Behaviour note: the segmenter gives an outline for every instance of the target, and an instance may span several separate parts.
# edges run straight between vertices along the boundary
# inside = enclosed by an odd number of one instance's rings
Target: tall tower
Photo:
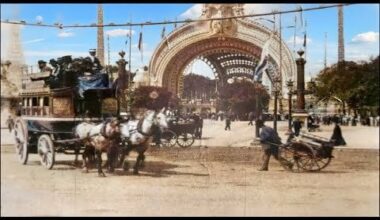
[[[9,60],[12,64],[9,69],[9,71],[8,80],[13,83],[18,87],[16,88],[21,88],[21,69],[22,67],[25,63],[24,57],[21,40],[20,25],[9,25],[9,31],[7,34],[7,39],[8,43],[6,43],[6,51],[5,60]],[[12,15],[13,19],[17,20],[19,17],[19,6],[15,5],[14,5],[12,9]]]
[[[99,24],[97,31],[97,56],[101,64],[104,65],[104,35],[103,26],[100,25],[103,25],[103,9],[102,4],[98,4],[98,26]]]
[[[340,6],[338,8],[338,63],[343,61],[345,60],[344,53],[344,32],[343,25],[344,27],[343,14],[343,8],[344,7]]]

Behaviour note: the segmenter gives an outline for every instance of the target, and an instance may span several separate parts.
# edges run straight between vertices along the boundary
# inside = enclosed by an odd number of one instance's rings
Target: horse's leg
[[[141,154],[141,161],[140,166],[142,170],[145,166],[145,154],[144,156],[145,151],[144,150]]]
[[[117,167],[121,167],[123,164],[125,158],[126,152],[125,145],[125,141],[122,141],[122,144],[121,149],[119,146],[118,156],[120,155],[118,162]]]
[[[78,162],[78,158],[80,151],[80,145],[78,144],[73,145],[75,146],[75,155],[74,166],[77,166]]]
[[[102,154],[101,150],[96,150],[97,161],[98,169],[98,176],[101,177],[105,177],[105,175],[103,171],[102,170],[102,160],[101,155],[102,157],[101,153]]]
[[[88,172],[89,160],[88,162],[89,153],[88,146],[85,146],[85,149],[82,155],[83,159],[83,172],[84,172],[88,173],[89,171]]]
[[[117,152],[118,154],[117,150],[117,146],[114,145],[110,146],[107,150],[107,156],[108,164],[107,168],[110,173],[113,173],[114,171],[114,164],[116,160]]]
[[[142,153],[140,152],[138,152],[138,154],[134,168],[133,174],[137,175],[139,172],[138,170],[142,159]]]

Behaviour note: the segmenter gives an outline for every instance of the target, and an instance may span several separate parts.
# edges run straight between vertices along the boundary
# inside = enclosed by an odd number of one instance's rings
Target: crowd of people
[[[322,123],[324,125],[329,125],[333,124],[337,122],[343,126],[356,126],[359,124],[363,126],[375,126],[373,127],[379,126],[379,115],[375,117],[375,116],[368,115],[370,116],[361,117],[360,115],[351,115],[335,114],[333,115],[326,115],[322,116],[314,115],[311,116],[313,121],[315,121],[317,125],[318,124]]]

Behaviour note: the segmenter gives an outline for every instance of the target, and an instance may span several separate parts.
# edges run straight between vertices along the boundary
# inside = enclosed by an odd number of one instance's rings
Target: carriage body
[[[193,120],[192,119],[188,120],[185,120],[181,119],[177,121],[170,121],[168,130],[163,133],[162,138],[162,142],[167,146],[173,146],[177,143],[179,146],[184,148],[189,147],[195,142],[195,134],[199,125]]]
[[[298,138],[290,140],[288,143],[280,147],[279,155],[283,158],[289,162],[293,163],[292,171],[308,171],[312,172],[319,171],[327,167],[330,163],[333,157],[332,153],[334,148],[334,143],[328,139],[315,135],[308,133],[301,132]],[[288,169],[287,164],[280,161],[281,165]]]
[[[15,138],[16,152],[21,163],[26,165],[29,153],[38,153],[41,157],[41,164],[50,169],[54,166],[55,152],[61,152],[67,154],[74,154],[78,155],[83,148],[81,142],[74,135],[74,128],[79,124],[85,121],[89,122],[98,123],[102,122],[106,117],[115,117],[118,112],[117,100],[114,98],[112,89],[108,88],[98,88],[90,89],[84,92],[83,97],[79,97],[75,87],[66,87],[53,89],[45,84],[42,80],[34,81],[30,81],[32,74],[22,76],[22,89],[19,95],[20,99],[20,104],[18,108],[18,116],[15,122],[14,136]]]

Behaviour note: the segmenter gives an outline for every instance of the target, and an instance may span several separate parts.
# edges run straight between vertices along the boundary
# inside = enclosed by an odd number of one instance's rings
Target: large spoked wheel
[[[279,158],[281,158],[279,161],[281,166],[286,170],[288,170],[294,172],[299,172],[303,170],[298,166],[297,167],[296,161],[294,155],[295,154],[294,149],[291,145],[286,145],[279,148]]]
[[[177,141],[178,145],[184,148],[190,147],[194,142],[195,140],[194,136],[190,133],[183,133],[178,136]]]
[[[320,170],[317,163],[316,164],[316,159],[315,152],[312,147],[302,143],[293,143],[292,146],[294,150],[293,153],[293,157],[295,161],[297,168],[306,171],[316,171]]]
[[[42,134],[38,140],[38,154],[40,157],[40,161],[43,166],[48,169],[52,169],[54,165],[55,161],[55,152],[53,143],[51,139],[48,135],[44,134],[43,136]]]
[[[167,130],[163,132],[161,136],[161,142],[164,147],[172,147],[176,144],[177,140],[177,136],[174,132],[170,130]]]
[[[328,158],[316,158],[315,161],[315,170],[312,171],[319,171],[323,169],[328,166],[331,161],[331,157],[326,157]]]
[[[21,118],[17,118],[15,123],[13,133],[14,133],[15,143],[16,154],[18,158],[18,159],[24,166],[27,162],[28,158],[28,133],[27,128],[25,123]]]

